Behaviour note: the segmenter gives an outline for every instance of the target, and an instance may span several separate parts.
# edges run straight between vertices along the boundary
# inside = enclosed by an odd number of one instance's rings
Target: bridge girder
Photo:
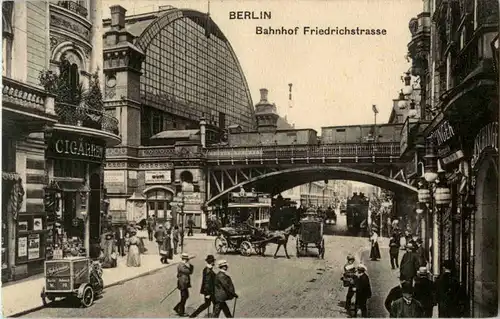
[[[233,168],[232,170],[228,167],[215,171],[212,169],[209,175],[209,183],[216,187],[210,195],[212,195],[207,204],[212,203],[229,192],[238,191],[240,187],[249,188],[255,188],[259,191],[267,193],[276,194],[291,188],[310,182],[321,180],[331,180],[338,179],[358,181],[381,187],[396,192],[415,194],[418,189],[402,182],[380,174],[380,169],[377,174],[371,171],[374,169],[363,170],[359,168],[338,166],[326,166],[312,165],[304,167],[273,167],[251,168]],[[396,168],[388,167],[382,169],[392,175],[391,171],[396,172]]]

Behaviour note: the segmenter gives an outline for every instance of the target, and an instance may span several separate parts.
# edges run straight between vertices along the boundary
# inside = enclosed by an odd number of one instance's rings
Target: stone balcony
[[[76,1],[58,1],[56,6],[59,6],[68,10],[84,18],[87,18],[88,14],[88,9],[83,6]]]
[[[24,126],[29,126],[37,130],[47,124],[52,124],[57,122],[57,115],[55,111],[55,97],[42,89],[22,82],[17,81],[7,77],[2,77],[2,114],[7,121],[12,120],[16,123],[20,123]]]

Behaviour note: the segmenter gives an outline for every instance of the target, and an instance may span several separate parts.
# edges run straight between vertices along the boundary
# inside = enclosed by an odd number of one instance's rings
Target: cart
[[[224,254],[230,251],[241,251],[242,243],[251,240],[251,236],[254,230],[248,228],[242,227],[224,227],[219,229],[219,234],[215,240],[215,246],[217,253]]]
[[[307,250],[310,245],[318,249],[318,258],[324,258],[325,248],[325,242],[323,236],[323,223],[321,219],[317,217],[317,214],[313,212],[308,212],[305,219],[301,220],[299,223],[299,229],[298,234],[296,240],[296,253],[298,258],[302,252],[307,252]]]
[[[99,262],[94,262],[87,257],[69,257],[64,259],[50,260],[45,261],[45,285],[41,293],[42,302],[45,306],[48,300],[53,301],[57,298],[78,298],[83,307],[88,307],[92,305],[96,296],[102,293],[104,287],[102,277],[102,269]]]

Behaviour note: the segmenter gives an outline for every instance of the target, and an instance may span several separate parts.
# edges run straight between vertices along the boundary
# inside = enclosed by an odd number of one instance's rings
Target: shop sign
[[[31,260],[40,258],[40,234],[30,234],[28,238],[28,260]]]
[[[479,159],[484,150],[488,148],[493,148],[498,153],[498,122],[493,122],[483,127],[477,135],[474,142],[474,149],[472,158],[471,162],[471,166],[474,167]]]
[[[60,135],[54,134],[51,138],[48,144],[47,153],[48,157],[53,157],[82,160],[103,162],[105,154],[105,143],[85,136]]]
[[[438,147],[439,147],[449,140],[455,136],[455,132],[454,132],[453,128],[447,120],[446,120],[444,121],[443,121],[431,135],[431,136],[436,142]]]
[[[106,187],[108,193],[120,193],[125,191],[125,180],[126,172],[122,170],[116,171],[110,171],[106,170],[105,172],[104,170],[104,183]]]
[[[146,171],[145,174],[145,183],[148,184],[167,184],[171,183],[171,171],[167,170],[165,171]]]
[[[443,164],[446,165],[450,164],[459,160],[463,158],[464,156],[464,154],[462,150],[459,150],[443,158],[442,159]]]
[[[21,258],[27,257],[28,253],[27,244],[27,237],[19,237],[18,240],[18,257]]]

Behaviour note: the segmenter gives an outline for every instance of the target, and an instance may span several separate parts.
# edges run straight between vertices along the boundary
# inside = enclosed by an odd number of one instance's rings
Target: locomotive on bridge
[[[369,200],[363,193],[358,194],[354,193],[352,197],[347,200],[347,205],[346,212],[347,226],[349,231],[356,234],[363,233],[367,231],[368,220],[368,216]]]

